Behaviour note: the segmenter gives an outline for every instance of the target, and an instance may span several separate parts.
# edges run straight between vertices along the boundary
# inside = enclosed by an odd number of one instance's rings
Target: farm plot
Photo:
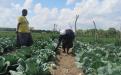
[[[53,51],[55,48],[54,43],[51,38],[47,38],[49,39],[45,41],[46,40],[41,41],[43,40],[35,40],[33,45],[30,47],[22,47],[21,49],[17,49],[14,51],[9,53],[9,52],[5,54],[4,53],[6,48],[10,50],[8,47],[13,48],[14,48],[15,45],[14,44],[12,40],[14,40],[9,38],[5,38],[5,40],[0,40],[4,42],[1,42],[1,53],[3,53],[2,57],[1,55],[0,58],[0,75],[41,75],[39,74],[44,75],[50,75],[49,69],[51,68],[51,64],[54,64],[54,61],[56,57],[56,53]],[[8,42],[5,41],[7,41],[8,39]],[[1,39],[3,39],[2,37]]]
[[[9,37],[1,37],[0,40],[0,63],[0,75],[51,75],[51,73],[50,71],[55,64],[56,58],[56,53],[54,50],[56,45],[54,40],[57,36],[56,36],[49,34],[42,36],[43,35],[38,35],[38,37],[36,33],[36,37],[34,37],[34,44],[30,47],[23,47],[20,49],[16,49],[15,44],[15,38]],[[90,45],[92,44],[83,43],[79,41],[74,42],[74,46],[73,53],[75,53],[75,61],[73,57],[72,56],[73,64],[75,63],[80,70],[81,72],[83,69],[84,74],[87,75],[121,75],[121,47],[116,46],[112,45],[102,45],[100,46],[96,44]],[[70,56],[67,57],[63,56],[59,63],[65,59],[69,59]],[[61,70],[63,71],[65,71],[59,68],[63,67],[60,64],[60,67],[57,67],[57,72]],[[71,71],[69,71],[68,74],[71,74]],[[63,62],[61,63],[65,64],[67,63]],[[74,67],[76,71],[76,67],[74,65]]]
[[[76,61],[77,67],[83,69],[83,70],[85,74],[86,75],[121,75],[121,47],[117,47],[112,45],[108,45],[102,46],[101,47],[96,45],[85,44],[81,42],[77,41],[75,44],[75,46],[74,50],[77,50],[75,51],[76,57]]]

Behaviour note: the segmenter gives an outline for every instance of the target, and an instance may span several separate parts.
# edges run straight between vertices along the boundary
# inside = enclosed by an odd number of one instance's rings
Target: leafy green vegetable
[[[120,75],[121,73],[121,57],[120,59],[121,53],[121,47],[117,47],[112,45],[106,45],[102,47],[101,45],[101,47],[96,45],[86,44],[82,43],[78,41],[75,44],[74,50],[77,50],[75,51],[76,57],[76,63],[78,67],[84,69],[84,71],[85,75]]]

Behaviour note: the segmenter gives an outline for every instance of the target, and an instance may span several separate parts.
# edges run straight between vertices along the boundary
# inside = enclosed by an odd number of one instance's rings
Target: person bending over
[[[60,31],[60,35],[58,41],[59,41],[57,46],[56,49],[56,51],[61,43],[62,43],[62,48],[64,53],[68,52],[66,53],[69,54],[69,49],[73,47],[73,43],[75,36],[74,32],[72,31],[74,30],[68,29],[67,29],[65,30]]]

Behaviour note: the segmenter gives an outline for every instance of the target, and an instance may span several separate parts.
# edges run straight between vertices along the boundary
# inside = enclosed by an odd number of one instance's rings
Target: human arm
[[[60,35],[59,38],[57,46],[55,49],[55,51],[57,51],[59,46],[60,46],[62,39],[62,35]]]
[[[16,33],[18,33],[19,28],[20,24],[19,22],[17,25]]]

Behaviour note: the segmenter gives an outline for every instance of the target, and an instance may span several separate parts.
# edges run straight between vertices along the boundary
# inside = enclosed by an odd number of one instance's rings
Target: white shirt
[[[65,35],[66,34],[66,30],[65,29],[60,31],[60,35]]]

